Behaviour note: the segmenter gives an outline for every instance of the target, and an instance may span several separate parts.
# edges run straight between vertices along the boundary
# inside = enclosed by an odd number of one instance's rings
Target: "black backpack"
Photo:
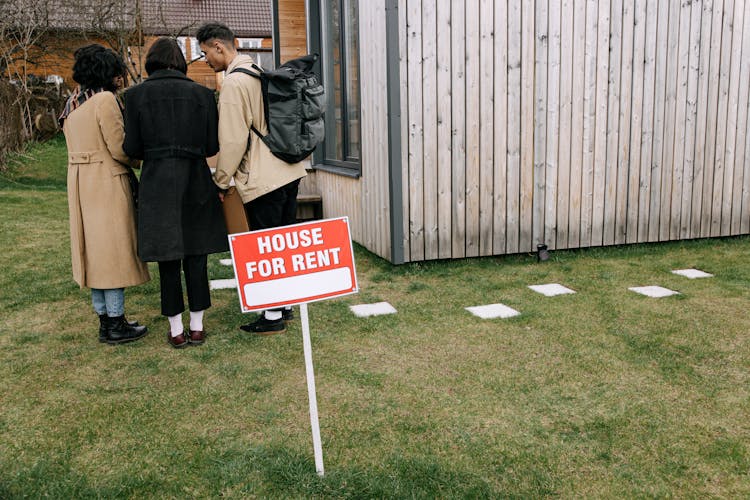
[[[231,73],[239,72],[258,78],[261,83],[265,117],[269,132],[265,136],[252,125],[251,130],[261,138],[275,156],[288,163],[297,163],[310,155],[317,145],[323,141],[325,133],[323,115],[326,105],[324,89],[312,71],[312,67],[318,58],[318,54],[311,54],[287,62],[274,71],[265,71],[255,64],[252,66],[255,72],[242,68],[236,68]]]

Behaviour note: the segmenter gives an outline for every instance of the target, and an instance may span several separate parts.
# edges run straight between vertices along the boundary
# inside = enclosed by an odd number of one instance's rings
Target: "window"
[[[237,38],[237,48],[240,53],[250,55],[255,62],[265,70],[271,70],[275,68],[272,48],[263,48],[262,46],[263,38]]]
[[[262,45],[262,39],[254,38],[237,38],[238,48],[241,49],[247,49],[260,48]]]
[[[190,47],[191,51],[190,58],[188,61],[189,63],[194,61],[205,60],[205,58],[202,53],[199,42],[198,42],[197,38],[190,38]]]
[[[183,36],[181,37],[177,37],[176,41],[184,57],[187,59],[188,57],[186,49],[187,43],[188,38]]]
[[[343,168],[358,176],[360,169],[360,110],[358,40],[358,0],[321,0],[320,18],[321,22],[321,44],[323,80],[326,90],[328,106],[326,113],[326,139],[322,149],[323,163]]]
[[[179,47],[188,64],[190,64],[196,61],[204,59],[197,39],[192,37],[187,37],[183,36],[175,38]],[[189,51],[187,50],[189,45]]]
[[[253,59],[259,66],[265,70],[273,70],[275,67],[273,54],[272,49],[256,49],[254,50],[240,50],[241,53],[250,55]]]

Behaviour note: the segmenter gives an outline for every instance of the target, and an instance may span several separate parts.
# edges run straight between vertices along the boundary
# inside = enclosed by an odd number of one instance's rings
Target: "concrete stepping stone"
[[[220,264],[227,266],[232,266],[232,259],[220,259]]]
[[[705,272],[697,269],[689,268],[691,269],[672,270],[671,273],[679,275],[686,277],[690,279],[705,278],[714,277],[714,275]]]
[[[491,304],[464,308],[474,315],[483,319],[508,318],[520,315],[520,312],[501,303]]]
[[[350,310],[358,317],[365,317],[397,313],[397,310],[392,305],[387,302],[377,302],[379,303],[367,304],[363,304],[350,306]]]
[[[575,294],[575,291],[564,286],[556,283],[550,283],[552,284],[535,285],[531,285],[527,287],[539,293],[549,297],[566,294]]]
[[[220,279],[210,280],[209,286],[211,290],[222,289],[232,289],[237,287],[236,281],[233,277],[232,279]]]
[[[670,296],[680,294],[679,292],[668,289],[663,287],[657,286],[646,286],[642,287],[631,287],[627,289],[637,293],[651,297],[658,298]]]

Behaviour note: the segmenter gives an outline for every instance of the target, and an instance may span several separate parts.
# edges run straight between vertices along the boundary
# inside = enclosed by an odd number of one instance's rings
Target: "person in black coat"
[[[125,92],[125,137],[123,148],[128,156],[143,160],[139,191],[138,224],[138,254],[143,261],[158,261],[161,287],[161,313],[169,318],[170,326],[166,341],[175,348],[204,343],[203,312],[211,305],[207,273],[207,254],[228,251],[227,235],[220,199],[205,158],[218,153],[218,112],[213,92],[186,77],[187,63],[175,39],[164,37],[154,43],[147,54],[145,66],[149,79]],[[190,330],[185,334],[181,313],[185,310],[181,281],[181,266],[184,271],[190,312]]]

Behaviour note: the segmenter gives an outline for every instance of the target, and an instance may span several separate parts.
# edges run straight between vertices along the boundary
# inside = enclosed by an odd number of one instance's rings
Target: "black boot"
[[[98,338],[100,343],[107,343],[107,338],[108,318],[107,314],[102,314],[104,315],[99,315],[100,324],[99,329],[99,334]]]
[[[100,324],[99,331],[99,342],[103,343],[107,343],[107,321],[108,317],[106,313],[102,315],[99,315]],[[129,321],[126,319],[127,324],[132,327],[140,327],[139,323],[136,321]]]
[[[147,326],[132,326],[126,322],[124,316],[120,316],[118,317],[107,317],[106,342],[109,344],[119,344],[133,341],[141,338],[147,334]]]

